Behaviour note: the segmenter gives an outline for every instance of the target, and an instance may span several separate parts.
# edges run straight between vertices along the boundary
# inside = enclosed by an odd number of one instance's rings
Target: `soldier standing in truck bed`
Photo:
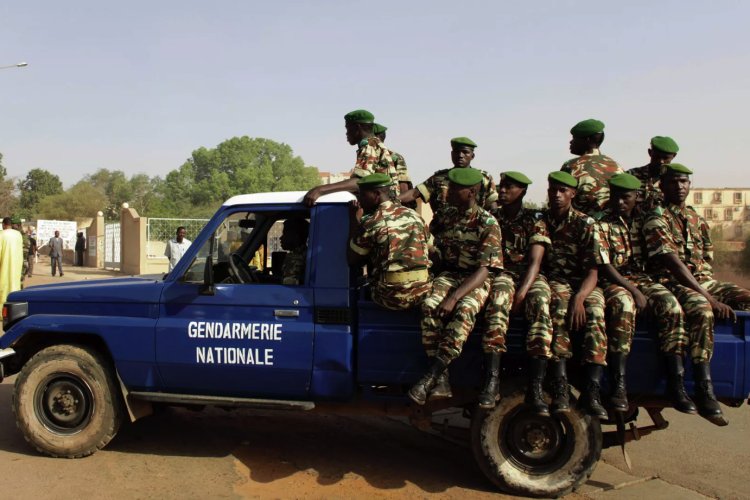
[[[451,206],[451,210],[441,210],[431,226],[441,260],[443,271],[433,280],[433,289],[422,305],[422,342],[430,362],[430,369],[409,391],[409,397],[418,404],[423,405],[429,397],[451,397],[447,366],[460,355],[465,341],[475,325],[476,317],[486,302],[491,286],[491,274],[502,269],[501,233],[497,222],[493,216],[478,205],[476,199],[484,177],[480,171],[468,167],[451,169],[448,173],[449,185],[446,200]],[[499,371],[499,355],[485,369],[487,373],[485,381],[492,376],[493,371]]]
[[[396,169],[399,193],[404,193],[413,187],[404,156],[388,148]],[[374,123],[373,126],[373,133],[381,142],[385,143],[388,128],[382,124]],[[415,206],[409,206],[409,208],[415,208]]]
[[[579,156],[566,162],[560,169],[571,174],[578,180],[578,187],[576,195],[573,201],[573,208],[590,216],[606,208],[609,197],[607,180],[613,176],[623,171],[612,158],[602,154],[599,149],[604,139],[604,123],[595,119],[588,119],[578,123],[571,128],[570,152]]]

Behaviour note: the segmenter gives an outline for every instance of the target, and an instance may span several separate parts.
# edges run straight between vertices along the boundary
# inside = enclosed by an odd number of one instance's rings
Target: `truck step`
[[[288,410],[299,410],[307,411],[315,409],[315,403],[311,401],[298,401],[229,397],[202,395],[180,394],[156,392],[130,392],[128,397],[151,402],[156,402],[174,404],[205,405],[224,406],[244,408]]]

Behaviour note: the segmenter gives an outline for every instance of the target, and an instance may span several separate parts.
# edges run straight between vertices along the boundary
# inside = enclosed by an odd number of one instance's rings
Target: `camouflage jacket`
[[[647,216],[643,229],[648,257],[647,270],[653,277],[662,281],[672,280],[671,273],[662,265],[653,258],[660,255],[671,254],[676,254],[699,282],[712,279],[713,273],[711,263],[713,259],[713,246],[710,235],[710,228],[704,219],[690,206],[669,205],[665,207],[658,207]]]
[[[411,182],[411,180],[408,171],[407,165],[403,156],[399,153],[390,150],[391,156],[395,164],[397,173],[397,178],[398,182],[405,183]]]
[[[594,218],[597,222],[597,233],[595,241],[595,259],[597,265],[611,264],[622,276],[628,279],[645,279],[645,263],[643,250],[645,246],[642,230],[642,220],[638,215],[628,220],[616,215],[609,209],[596,214]],[[603,278],[599,280],[606,282]]]
[[[23,250],[23,254],[24,258],[28,258],[29,255],[31,251],[32,244],[31,243],[31,239],[30,237],[26,232],[20,231],[22,235]]]
[[[481,267],[486,266],[492,271],[502,270],[503,266],[501,230],[495,218],[487,211],[476,205],[466,211],[462,212],[452,207],[448,210],[443,210],[438,217],[433,218],[430,228],[442,260],[442,265],[445,270],[472,272]]]
[[[386,173],[394,180],[394,184],[391,188],[391,197],[397,197],[400,193],[398,182],[399,182],[398,175],[395,163],[390,152],[379,138],[375,137],[370,137],[362,140],[359,144],[355,166],[352,173],[352,178],[362,178],[374,173]]]
[[[586,154],[568,161],[560,169],[572,174],[579,182],[576,196],[573,200],[573,208],[590,216],[605,209],[609,199],[609,193],[608,180],[613,176],[623,172],[617,163],[612,159],[600,153],[597,148],[590,154]]]
[[[556,223],[549,212],[545,212],[545,220],[550,232],[551,245],[545,254],[543,273],[548,279],[570,284],[573,287],[578,287],[589,269],[596,266],[595,253],[595,243],[598,233],[594,219],[572,208],[560,223]]]
[[[548,229],[542,212],[532,209],[522,208],[512,220],[504,215],[502,206],[492,211],[500,226],[502,235],[504,271],[511,273],[516,279],[523,275],[528,265],[528,254],[532,244],[541,244],[548,248],[551,242]]]
[[[303,284],[305,272],[306,263],[307,245],[302,246],[290,251],[286,255],[283,262],[282,269],[282,284],[289,285],[298,285]]]
[[[444,169],[436,172],[423,183],[416,186],[425,202],[428,202],[434,214],[436,214],[447,205],[446,201],[449,184],[448,173],[450,169]],[[486,210],[490,210],[498,198],[496,187],[491,175],[484,171],[480,171],[484,177],[476,197],[477,204]]]
[[[429,268],[431,264],[429,259],[426,228],[420,216],[413,210],[391,201],[387,201],[380,204],[374,212],[363,215],[358,232],[351,240],[349,244],[352,251],[363,256],[369,255],[374,278],[379,278],[385,272],[418,270]]]
[[[663,194],[660,188],[660,177],[664,170],[664,166],[656,177],[651,177],[649,164],[644,166],[630,169],[627,172],[640,180],[642,184],[642,189],[640,190],[641,200],[638,206],[639,213],[648,214],[655,208],[662,205],[664,199]]]

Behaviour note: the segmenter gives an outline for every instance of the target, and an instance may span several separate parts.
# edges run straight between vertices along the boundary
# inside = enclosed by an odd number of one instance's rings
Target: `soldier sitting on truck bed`
[[[725,319],[736,319],[733,309],[750,310],[750,291],[729,282],[720,282],[714,279],[711,263],[713,259],[713,248],[708,223],[691,207],[684,203],[689,193],[691,170],[680,164],[668,164],[661,178],[660,187],[664,195],[664,207],[658,207],[648,216],[644,225],[644,233],[648,254],[648,268],[655,279],[665,284],[674,294],[681,303],[686,318],[695,385],[695,402],[701,415],[717,425],[728,425],[714,394],[710,373],[710,362],[713,351],[714,318]],[[679,380],[669,380],[672,385],[682,382],[682,352],[677,352],[672,356],[667,356],[670,378],[679,376]]]
[[[642,218],[637,213],[637,202],[642,183],[635,177],[628,174],[619,174],[609,179],[610,199],[608,209],[597,214],[598,232],[596,259],[599,269],[599,283],[605,294],[605,309],[608,345],[608,363],[612,392],[609,403],[615,411],[626,412],[628,407],[626,384],[626,361],[630,350],[635,329],[636,312],[643,312],[649,307],[656,324],[662,351],[669,355],[685,339],[684,316],[679,303],[672,293],[662,285],[653,281],[645,272],[645,245],[642,232]],[[669,395],[676,409],[686,413],[696,413],[696,408],[687,396],[680,378],[679,387],[674,386]]]
[[[460,355],[465,341],[474,326],[476,317],[487,299],[491,283],[491,273],[502,270],[501,233],[496,219],[476,203],[476,197],[483,179],[482,173],[472,168],[455,168],[448,172],[449,186],[446,200],[451,206],[438,213],[431,226],[441,261],[442,272],[434,279],[432,291],[422,304],[422,341],[427,354],[431,361],[430,369],[409,391],[409,397],[419,405],[424,405],[428,397],[451,397],[447,369],[448,365]],[[486,367],[485,389],[489,386],[494,391],[498,390],[499,357],[497,353]],[[492,399],[496,400],[496,394],[491,394]]]
[[[436,172],[424,182],[412,189],[400,195],[401,202],[405,204],[413,202],[420,198],[429,203],[434,215],[447,205],[447,195],[449,184],[448,174],[451,169],[444,169]],[[451,157],[453,168],[469,168],[475,156],[474,150],[477,146],[475,142],[466,137],[457,137],[450,140],[451,150]],[[496,206],[497,196],[496,188],[491,175],[486,172],[479,170],[482,175],[482,179],[476,194],[476,204],[486,210],[490,210]]]
[[[529,382],[525,403],[536,413],[542,416],[549,416],[549,407],[544,399],[542,386],[548,360],[551,355],[552,325],[549,311],[550,289],[546,279],[540,272],[545,250],[551,243],[547,226],[540,211],[523,207],[523,199],[532,181],[522,172],[502,172],[498,189],[498,208],[492,211],[501,228],[504,267],[503,272],[495,276],[486,309],[488,347],[484,350],[496,349],[502,352],[506,352],[505,341],[509,316],[523,313],[529,324],[526,342],[527,352],[529,356]]]
[[[571,333],[582,329],[584,333],[583,360],[585,368],[586,380],[581,392],[580,406],[591,415],[606,419],[607,413],[601,403],[600,390],[600,381],[606,360],[606,339],[604,319],[604,297],[601,289],[597,287],[597,269],[594,256],[596,232],[595,221],[572,207],[572,201],[575,197],[578,182],[570,173],[558,171],[549,174],[548,179],[549,208],[546,213],[546,222],[550,231],[551,245],[546,253],[543,271],[548,280],[552,293],[550,308],[553,326],[551,387],[552,391],[552,413],[569,411],[569,390],[566,372],[566,361],[572,356]]]
[[[350,202],[349,243],[347,250],[347,258],[350,266],[360,266],[368,262],[371,266],[372,299],[377,304],[388,309],[399,310],[407,309],[420,304],[425,296],[432,289],[429,273],[430,262],[428,253],[427,234],[422,218],[414,211],[391,199],[389,194],[393,181],[389,175],[376,173],[363,178],[358,183],[359,190],[358,202]],[[357,215],[359,206],[365,211],[360,220]]]
[[[303,202],[310,208],[320,196],[340,191],[357,192],[357,180],[374,173],[386,173],[394,180],[394,184],[389,189],[394,200],[399,195],[398,180],[398,175],[395,164],[389,150],[385,147],[381,140],[373,135],[374,115],[368,111],[360,109],[347,113],[345,117],[346,139],[350,145],[358,145],[355,165],[350,179],[326,185],[322,185],[312,188],[304,195]]]

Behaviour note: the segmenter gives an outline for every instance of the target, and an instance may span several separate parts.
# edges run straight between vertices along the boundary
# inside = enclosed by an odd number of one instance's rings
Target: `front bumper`
[[[4,349],[0,349],[0,382],[2,382],[4,378],[4,366],[2,361],[3,359],[11,357],[15,355],[15,351],[11,348]]]

